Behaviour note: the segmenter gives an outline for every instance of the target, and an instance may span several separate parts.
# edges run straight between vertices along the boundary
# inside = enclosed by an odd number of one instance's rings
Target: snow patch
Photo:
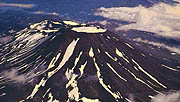
[[[79,23],[71,21],[63,21],[65,24],[74,26],[79,25]]]
[[[97,27],[73,27],[72,30],[78,32],[92,33],[101,33],[106,32],[106,29],[104,29]]]

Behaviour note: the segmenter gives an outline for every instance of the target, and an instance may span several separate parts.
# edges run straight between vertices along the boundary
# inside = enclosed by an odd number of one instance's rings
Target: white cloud
[[[153,98],[152,98],[151,102],[180,102],[180,91],[176,91],[174,92],[162,93],[157,95]]]
[[[120,30],[136,29],[139,30],[154,32],[161,36],[180,39],[180,4],[177,4],[171,5],[163,3],[158,3],[160,4],[155,4],[151,7],[148,8],[141,5],[140,5],[136,7],[118,7],[106,8],[102,7],[97,10],[94,15],[99,16],[101,16],[110,19],[117,20],[121,20],[125,21],[132,22],[132,23],[125,25],[120,24],[119,27],[116,28],[117,31]],[[104,21],[103,23],[105,23]]]
[[[172,0],[175,1],[180,3],[180,0]]]
[[[5,78],[7,80],[8,80],[18,83],[22,83],[23,84],[28,81],[32,79],[33,77],[33,75],[28,75],[24,74],[18,75],[18,70],[16,69],[11,69],[13,70],[3,71],[1,74],[1,76]]]
[[[129,94],[128,98],[129,100],[129,102],[135,102],[135,98],[133,94]]]
[[[4,37],[0,38],[0,44],[5,44],[12,40],[12,37],[8,36],[6,37]]]
[[[175,52],[179,54],[180,54],[180,46],[173,47],[166,45],[162,43],[149,41],[147,40],[143,40],[140,38],[134,38],[136,39],[132,39],[134,40],[132,41],[141,42],[155,46],[165,48],[173,52]]]
[[[32,8],[36,6],[33,4],[25,4],[11,3],[1,3],[0,1],[0,6],[4,6],[13,7],[26,8]]]
[[[98,81],[98,79],[97,74],[93,75],[90,75],[85,78],[85,81],[88,82],[94,81]]]
[[[38,5],[32,4],[26,4],[12,3],[4,3],[0,2],[0,13],[4,13],[8,11],[9,10],[23,11],[26,11],[23,9],[32,8],[33,8],[37,6]],[[26,12],[28,12],[27,10]]]
[[[32,14],[41,14],[50,15],[54,15],[58,16],[59,14],[55,12],[49,13],[50,12],[40,11],[35,11],[37,12],[32,12]]]

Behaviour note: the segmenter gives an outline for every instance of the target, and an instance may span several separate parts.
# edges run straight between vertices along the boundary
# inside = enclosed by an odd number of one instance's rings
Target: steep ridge
[[[31,25],[23,30],[17,32],[13,40],[7,44],[1,45],[0,50],[0,91],[0,101],[3,102],[134,102],[149,102],[153,96],[163,91],[174,90],[180,89],[180,80],[177,78],[180,77],[180,69],[177,67],[169,67],[166,63],[135,48],[123,40],[118,36],[100,27],[91,25],[81,24],[70,21],[53,21],[45,20]]]

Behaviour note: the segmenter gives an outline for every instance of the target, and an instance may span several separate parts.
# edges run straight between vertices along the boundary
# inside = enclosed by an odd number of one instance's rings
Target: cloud
[[[134,94],[129,94],[128,97],[127,101],[128,99],[128,102],[135,102],[135,98]]]
[[[12,40],[12,37],[8,36],[6,37],[4,37],[0,38],[0,44],[5,44]]]
[[[148,44],[159,47],[165,48],[173,52],[175,52],[179,54],[180,54],[180,46],[173,47],[166,45],[162,43],[149,41],[147,40],[143,40],[140,38],[136,38],[134,39],[133,40],[133,41],[140,42]]]
[[[175,1],[180,3],[180,0],[172,0]]]
[[[175,92],[162,93],[157,95],[153,98],[152,98],[151,102],[180,102],[180,91],[173,91]]]
[[[24,4],[10,3],[0,3],[0,6],[4,6],[13,7],[26,8],[32,8],[36,6],[33,4]]]
[[[32,12],[32,14],[39,14],[50,15],[54,15],[58,16],[59,14],[55,12],[50,13],[42,11],[35,11],[37,12]]]
[[[98,79],[97,74],[93,75],[88,75],[85,79],[86,82],[91,82],[98,81]]]
[[[113,20],[117,20],[130,22],[130,24],[119,24],[119,27],[116,28],[116,31],[120,30],[124,30],[133,29],[146,31],[153,32],[157,33],[159,36],[174,38],[180,39],[180,27],[179,29],[180,23],[180,4],[175,4],[171,5],[163,3],[157,3],[159,4],[155,4],[151,7],[145,7],[141,5],[140,5],[136,7],[121,7],[103,8],[105,7],[98,8],[94,15],[99,16],[100,16]],[[102,23],[107,23],[105,22],[104,22]]]
[[[13,69],[11,70],[5,71],[1,73],[1,76],[5,78],[7,80],[13,81],[13,82],[25,84],[24,83],[31,80],[33,76],[29,75],[22,74],[20,75],[18,74],[18,70],[17,69]]]

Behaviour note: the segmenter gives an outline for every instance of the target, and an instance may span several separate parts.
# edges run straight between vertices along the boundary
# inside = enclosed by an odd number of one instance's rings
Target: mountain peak
[[[174,77],[180,77],[178,68],[172,68],[162,61],[158,60],[154,57],[147,54],[137,49],[121,39],[118,35],[112,33],[107,30],[97,26],[82,24],[70,21],[53,21],[45,20],[30,25],[30,26],[16,33],[14,40],[0,48],[0,62],[1,60],[0,67],[2,67],[0,75],[1,80],[6,80],[0,83],[1,86],[6,86],[2,88],[7,95],[0,97],[0,101],[5,102],[10,102],[14,101],[21,102],[38,102],[43,101],[72,102],[113,102],[129,102],[131,94],[136,102],[148,102],[152,99],[149,96],[157,95],[160,91],[179,88],[180,84]],[[9,73],[14,73],[10,76],[7,76]],[[17,88],[16,84],[17,84],[21,87]]]
[[[39,32],[51,32],[59,30],[59,29],[52,25],[57,25],[64,26],[68,27],[68,26],[70,27],[72,31],[78,32],[89,33],[87,34],[92,33],[90,34],[94,33],[94,34],[98,33],[102,33],[107,31],[106,29],[102,28],[99,26],[95,27],[97,26],[92,25],[80,24],[76,22],[70,21],[51,21],[46,20],[33,24],[30,25],[30,29],[36,29],[41,31]],[[53,30],[51,29],[52,27],[53,29]]]

